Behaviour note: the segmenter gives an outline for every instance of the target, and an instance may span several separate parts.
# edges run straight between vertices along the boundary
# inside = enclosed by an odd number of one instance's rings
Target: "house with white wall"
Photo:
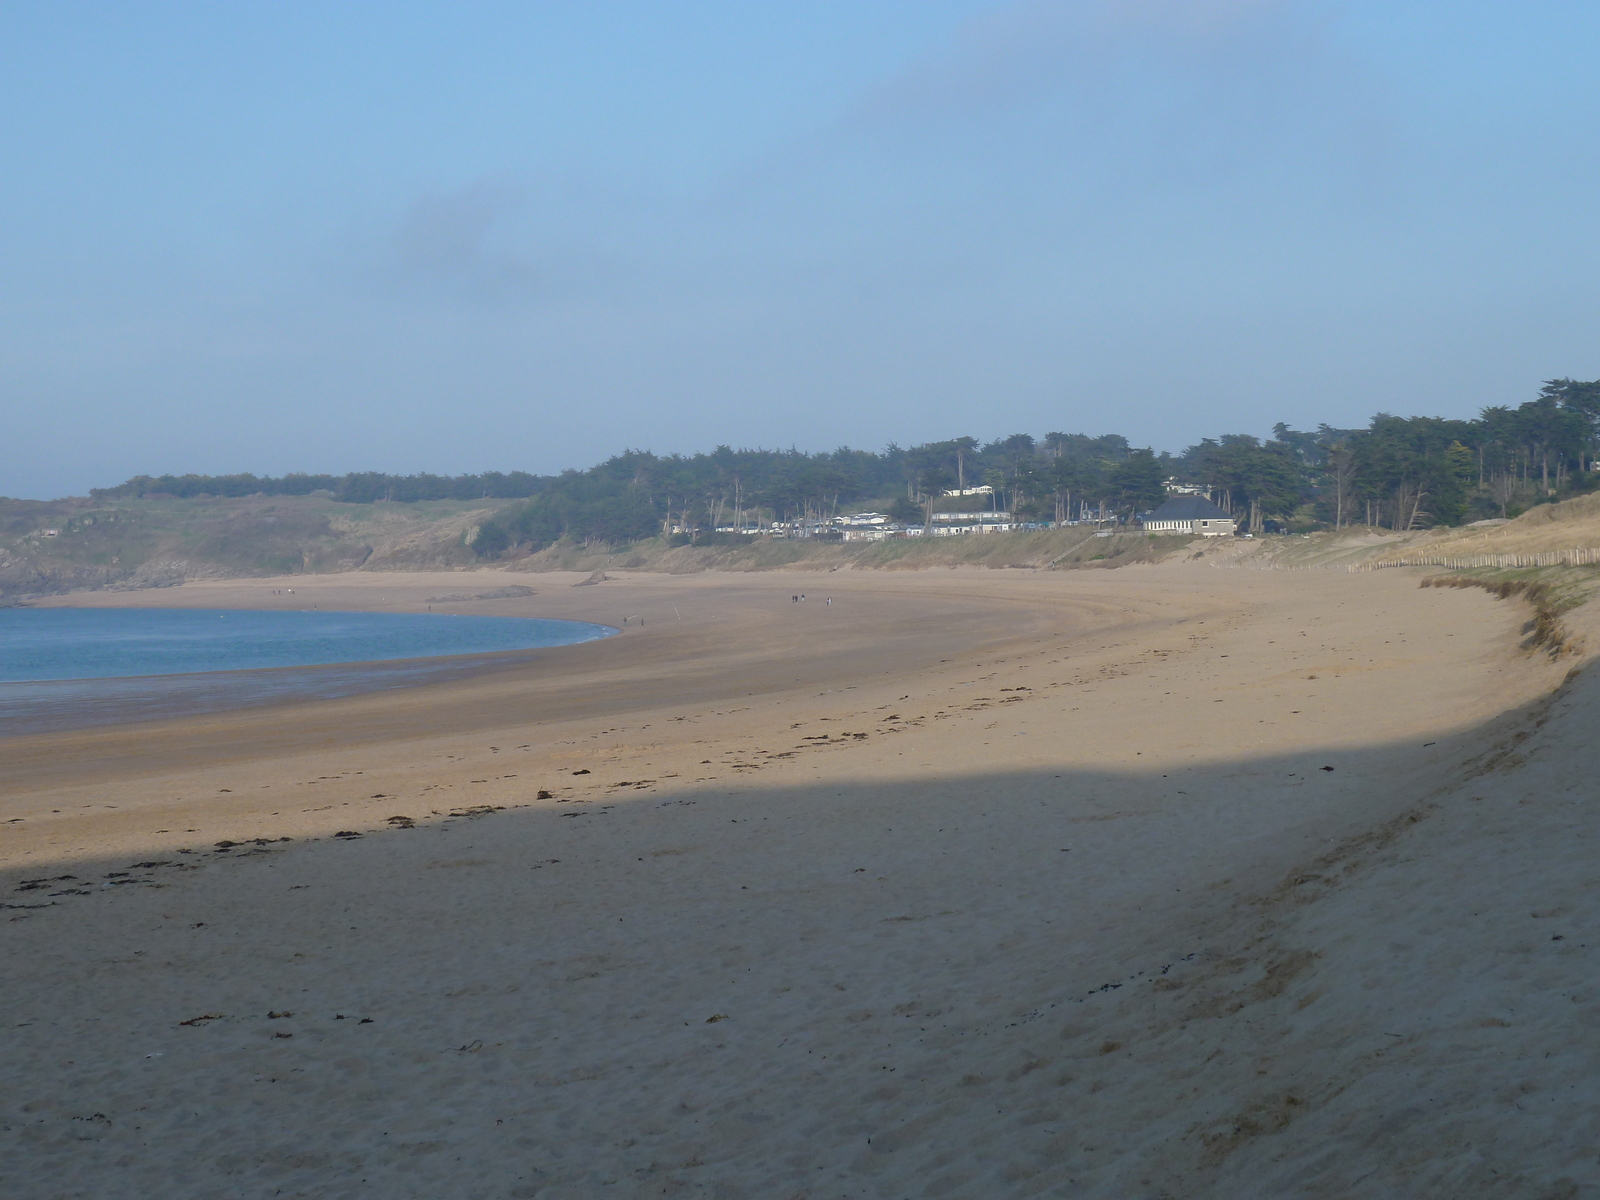
[[[1146,533],[1167,535],[1212,537],[1231,536],[1236,532],[1236,524],[1227,512],[1203,497],[1195,496],[1177,496],[1169,499],[1143,518],[1142,524]]]

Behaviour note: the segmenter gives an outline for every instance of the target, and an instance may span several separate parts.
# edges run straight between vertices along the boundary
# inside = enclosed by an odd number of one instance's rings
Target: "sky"
[[[625,448],[691,453],[723,444],[821,450],[1029,432],[1116,432],[1162,451],[1222,433],[1362,424],[1376,411],[1461,417],[1531,398],[1548,377],[1599,378],[1600,4],[1469,0],[812,0],[808,3],[586,0],[232,4],[8,0],[0,25],[0,496],[75,495],[143,473],[554,470],[587,466]]]

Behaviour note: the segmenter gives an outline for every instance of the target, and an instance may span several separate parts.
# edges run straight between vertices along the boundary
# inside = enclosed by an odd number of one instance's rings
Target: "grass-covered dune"
[[[809,570],[908,570],[962,567],[1048,569],[1121,566],[1160,561],[1189,547],[1190,539],[1149,537],[1135,531],[1102,538],[1086,527],[877,542],[842,543],[759,538],[742,545],[669,546],[657,538],[617,549],[562,543],[506,565],[520,570],[645,570],[684,574],[708,570],[755,571],[791,568]]]

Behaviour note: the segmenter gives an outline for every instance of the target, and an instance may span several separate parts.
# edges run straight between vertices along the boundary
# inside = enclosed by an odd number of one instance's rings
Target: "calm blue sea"
[[[0,608],[0,681],[60,680],[192,673],[460,655],[571,644],[608,636],[608,627],[569,621],[435,614],[168,609]]]
[[[295,699],[336,697],[457,677],[482,662],[454,657],[574,644],[606,637],[617,631],[605,626],[571,621],[434,614],[221,610],[0,608],[0,736],[252,706]]]

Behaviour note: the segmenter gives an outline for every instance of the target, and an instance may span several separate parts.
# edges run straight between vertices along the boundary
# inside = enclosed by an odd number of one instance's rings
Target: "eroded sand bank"
[[[1415,578],[1163,567],[1120,571],[625,577],[590,587],[539,575],[537,596],[450,604],[452,610],[628,623],[625,635],[416,690],[0,741],[0,844],[7,880],[7,910],[4,1188],[15,1196],[905,1196],[1576,1195],[1598,1151],[1583,1127],[1589,897],[1583,820],[1585,679],[1549,699],[1570,666],[1521,649],[1521,610],[1476,592],[1417,589]],[[241,581],[71,602],[419,609],[430,596],[488,590],[504,580],[477,574],[313,579]]]

